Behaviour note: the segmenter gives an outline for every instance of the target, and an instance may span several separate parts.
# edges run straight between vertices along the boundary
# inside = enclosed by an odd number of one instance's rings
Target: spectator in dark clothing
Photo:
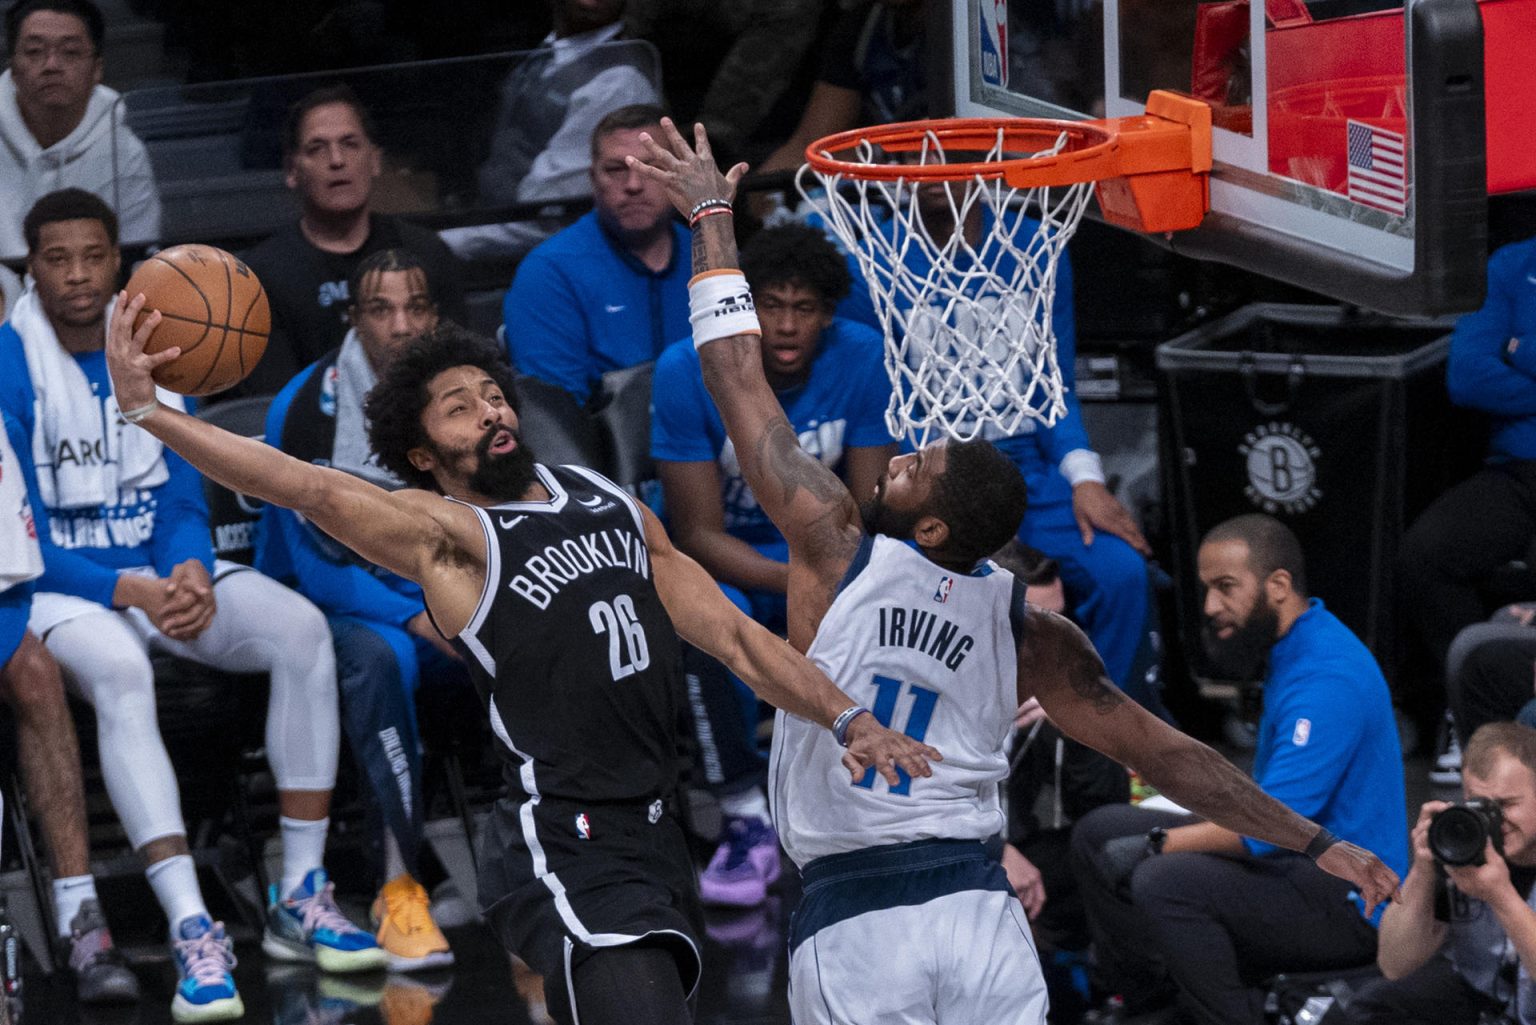
[[[311,92],[292,108],[284,132],[285,184],[297,194],[303,207],[299,220],[252,249],[244,257],[267,291],[272,311],[272,331],[265,354],[252,373],[226,395],[274,394],[302,369],[340,345],[348,330],[349,280],[356,267],[370,254],[385,249],[408,249],[423,263],[442,317],[462,322],[464,309],[459,263],[433,232],[371,210],[372,189],[382,167],[370,119],[351,89],[336,85]]]
[[[1489,415],[1494,425],[1486,466],[1439,497],[1414,523],[1404,538],[1398,560],[1398,586],[1407,620],[1434,660],[1434,668],[1443,673],[1451,643],[1460,631],[1485,619],[1489,611],[1482,589],[1499,566],[1526,556],[1536,538],[1536,288],[1536,238],[1500,248],[1489,260],[1487,297],[1482,308],[1459,319],[1452,337],[1446,379],[1452,402]]]
[[[1502,608],[1486,622],[1474,624],[1458,633],[1447,656],[1447,699],[1460,747],[1464,748],[1473,732],[1486,723],[1517,719],[1527,725],[1536,726],[1536,603],[1520,603]],[[1431,774],[1435,782],[1451,782],[1450,778],[1443,780]]]

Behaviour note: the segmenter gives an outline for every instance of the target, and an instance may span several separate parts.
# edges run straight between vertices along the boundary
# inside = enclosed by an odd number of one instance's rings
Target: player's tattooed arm
[[[1203,818],[1233,832],[1295,851],[1304,851],[1321,828],[1263,792],[1247,775],[1212,749],[1169,726],[1120,692],[1106,676],[1103,665],[1083,632],[1059,615],[1032,608],[1027,615],[1019,650],[1019,700],[1036,697],[1055,725],[1074,739],[1137,771],[1164,795]],[[1319,867],[1355,883],[1369,905],[1389,897],[1398,885],[1396,876],[1369,851],[1341,842],[1319,859]]]
[[[704,378],[737,452],[744,478],[762,507],[801,558],[836,568],[838,577],[856,547],[860,531],[857,504],[839,477],[803,450],[763,372],[760,338],[758,334],[742,334],[710,341],[698,350]],[[686,217],[700,204],[715,200],[731,201],[745,166],[739,164],[723,175],[715,164],[704,129],[697,125],[691,147],[669,119],[662,121],[661,138],[648,140],[645,161],[631,160],[631,165],[664,186],[677,209]],[[700,218],[693,230],[693,273],[739,268],[732,216],[716,215]]]

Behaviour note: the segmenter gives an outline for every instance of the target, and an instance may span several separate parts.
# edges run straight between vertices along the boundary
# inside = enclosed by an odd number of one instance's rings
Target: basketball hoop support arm
[[[1197,227],[1210,207],[1209,175],[1212,165],[1212,115],[1208,103],[1164,90],[1150,93],[1145,114],[1095,122],[1116,133],[1113,169],[1097,183],[1096,194],[1104,220],[1117,226],[1149,234],[1165,234]],[[1009,176],[1009,184],[1023,184]]]

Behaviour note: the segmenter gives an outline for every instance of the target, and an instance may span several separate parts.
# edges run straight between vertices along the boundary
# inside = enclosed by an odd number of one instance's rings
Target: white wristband
[[[1106,478],[1103,470],[1102,461],[1098,454],[1088,449],[1075,449],[1066,454],[1059,463],[1059,470],[1073,487],[1085,482],[1106,483]]]
[[[761,329],[753,300],[744,275],[734,268],[703,272],[692,279],[689,286],[691,324],[696,348],[718,339],[747,334],[761,335]]]

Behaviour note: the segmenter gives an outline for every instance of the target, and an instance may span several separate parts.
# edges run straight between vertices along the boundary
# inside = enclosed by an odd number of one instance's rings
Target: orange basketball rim
[[[1160,89],[1149,94],[1145,115],[1082,121],[1035,118],[961,118],[907,122],[852,130],[825,137],[807,147],[805,158],[818,175],[849,180],[927,182],[1001,179],[1014,188],[1058,187],[1093,181],[1103,218],[1113,225],[1145,233],[1162,234],[1195,228],[1209,209],[1209,175],[1212,164],[1212,111],[1205,102]],[[873,153],[896,154],[925,153],[935,144],[942,153],[1001,152],[995,159],[912,164],[896,162],[878,163],[868,159]]]

